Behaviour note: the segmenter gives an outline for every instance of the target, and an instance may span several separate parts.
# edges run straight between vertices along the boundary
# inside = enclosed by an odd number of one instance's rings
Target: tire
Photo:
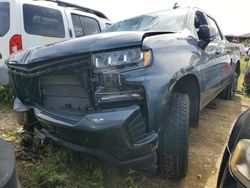
[[[160,141],[158,151],[158,165],[160,174],[168,178],[173,178],[177,179],[185,177],[187,173],[188,169],[188,164],[189,142],[189,127],[190,101],[188,95],[181,93],[172,93],[170,97],[169,103],[168,103],[165,115],[163,115],[163,123],[162,128],[160,134]]]
[[[227,100],[232,100],[234,97],[236,93],[238,85],[238,74],[236,73],[234,73],[234,77],[230,85],[223,90],[219,95],[220,98]]]

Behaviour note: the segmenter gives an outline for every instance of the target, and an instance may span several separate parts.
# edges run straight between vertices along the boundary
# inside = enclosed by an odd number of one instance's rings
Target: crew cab
[[[34,131],[43,139],[48,139],[65,147],[97,157],[106,162],[116,165],[143,165],[155,162],[158,166],[159,172],[167,178],[182,178],[188,173],[189,127],[198,127],[199,114],[202,109],[218,95],[226,99],[233,99],[236,89],[240,63],[238,47],[228,42],[223,35],[215,19],[198,8],[176,8],[169,10],[147,14],[122,21],[114,24],[99,34],[57,43],[16,53],[7,61],[9,75],[17,97],[14,104],[14,110],[18,113],[24,114],[21,122],[26,125],[35,126]]]

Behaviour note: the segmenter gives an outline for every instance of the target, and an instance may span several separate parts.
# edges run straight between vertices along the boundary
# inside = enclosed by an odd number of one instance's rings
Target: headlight
[[[250,140],[246,139],[243,139],[239,141],[231,157],[230,164],[230,168],[232,173],[244,186],[249,187],[250,183]]]
[[[96,68],[100,68],[117,67],[135,66],[140,67],[144,67],[149,66],[151,61],[152,55],[150,50],[146,51],[143,51],[139,48],[129,48],[131,49],[120,50],[118,51],[106,52],[94,54],[92,56],[92,62]]]

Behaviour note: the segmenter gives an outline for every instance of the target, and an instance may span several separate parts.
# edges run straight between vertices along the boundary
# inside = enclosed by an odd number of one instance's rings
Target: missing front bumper
[[[72,150],[76,152],[87,154],[95,157],[102,160],[103,161],[112,165],[119,166],[139,166],[147,164],[148,165],[156,161],[157,160],[157,156],[156,151],[153,152],[149,154],[139,157],[128,160],[120,160],[116,158],[110,154],[106,152],[101,150],[83,146],[65,141],[54,136],[48,131],[44,129],[40,129],[35,128],[35,132],[37,136],[41,139],[46,140],[55,144]]]

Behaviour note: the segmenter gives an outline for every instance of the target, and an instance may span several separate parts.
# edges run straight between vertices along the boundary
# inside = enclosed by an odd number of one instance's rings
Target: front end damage
[[[153,129],[148,127],[148,106],[144,86],[135,81],[129,81],[124,79],[123,74],[126,70],[97,70],[91,62],[91,55],[88,54],[65,58],[60,58],[22,65],[8,63],[9,72],[12,82],[19,100],[15,110],[22,113],[28,112],[34,114],[39,123],[35,124],[35,131],[41,137],[45,137],[61,145],[74,150],[92,155],[115,165],[137,165],[141,163],[149,163],[156,160],[156,150],[158,146],[158,135]]]

